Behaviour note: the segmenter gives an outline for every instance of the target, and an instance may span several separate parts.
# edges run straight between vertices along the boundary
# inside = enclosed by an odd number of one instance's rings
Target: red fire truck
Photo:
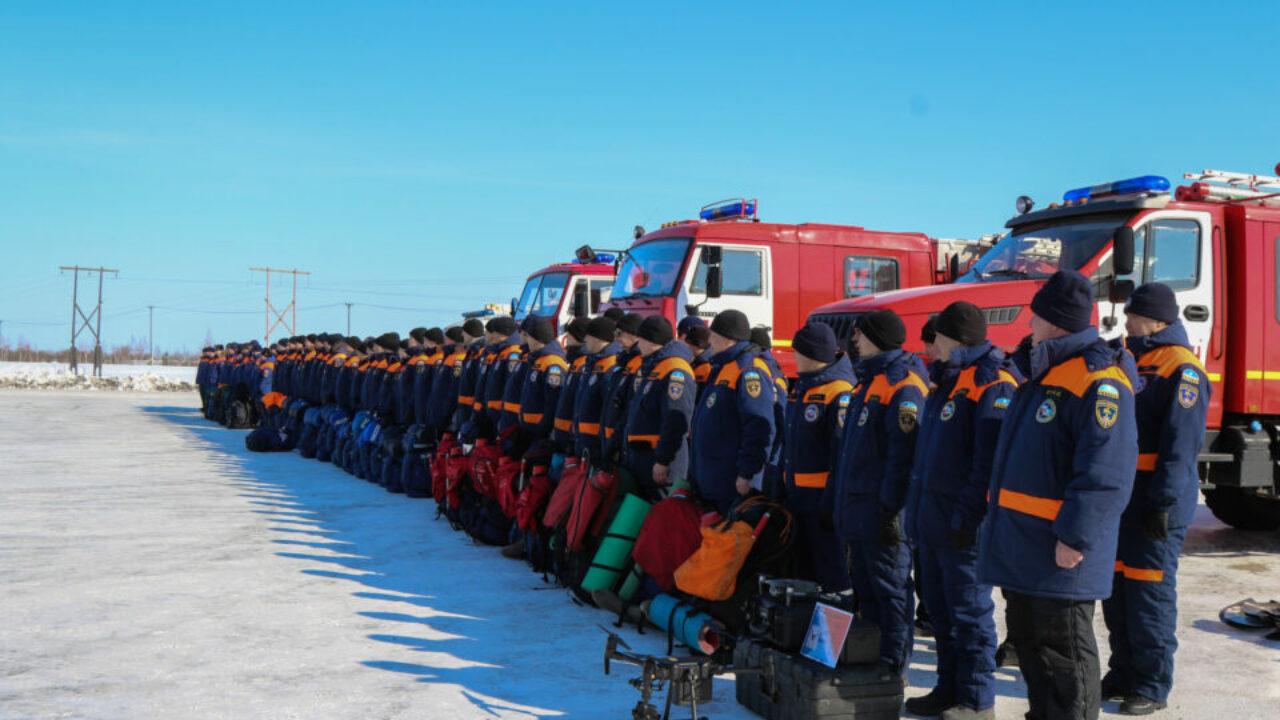
[[[1068,191],[1063,200],[1038,211],[1026,195],[1017,199],[1017,214],[1005,224],[1009,232],[962,277],[949,286],[895,291],[827,305],[814,310],[811,318],[833,325],[840,337],[848,337],[857,316],[888,306],[904,317],[909,339],[918,343],[919,331],[928,318],[955,300],[968,300],[985,310],[991,339],[1002,347],[1014,348],[1029,331],[1030,300],[1044,279],[1060,268],[1076,269],[1092,279],[1096,289],[1098,326],[1105,337],[1117,337],[1123,329],[1123,303],[1136,285],[1159,280],[1175,290],[1191,342],[1204,363],[1214,387],[1200,469],[1206,503],[1218,518],[1241,529],[1274,529],[1280,526],[1277,460],[1280,456],[1280,297],[1276,291],[1280,257],[1280,178],[1208,170],[1185,176],[1192,182],[1171,192],[1167,178],[1145,176]]]
[[[557,333],[562,332],[566,323],[576,316],[595,316],[601,311],[600,306],[607,301],[615,279],[617,253],[597,252],[586,245],[575,251],[575,262],[554,264],[539,270],[530,275],[520,296],[512,299],[511,307],[514,319],[519,322],[532,314],[550,319]]]
[[[759,223],[756,200],[734,199],[702,207],[699,219],[665,223],[660,229],[646,233],[637,226],[635,242],[623,257],[608,304],[643,315],[663,314],[674,324],[688,313],[711,319],[719,312],[731,308],[743,311],[753,325],[770,328],[778,361],[789,376],[796,372],[789,340],[802,325],[809,309],[837,298],[850,298],[890,289],[948,282],[977,257],[984,245],[979,241],[933,239],[921,233],[886,232],[845,225]]]

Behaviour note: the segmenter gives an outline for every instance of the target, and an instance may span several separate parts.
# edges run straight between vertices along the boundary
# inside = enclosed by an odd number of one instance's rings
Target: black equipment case
[[[776,650],[758,639],[741,639],[735,647],[733,661],[736,670],[735,687],[737,702],[768,720],[892,720],[899,717],[903,702],[904,686],[902,677],[886,666],[877,662],[838,666],[834,670],[802,656]]]

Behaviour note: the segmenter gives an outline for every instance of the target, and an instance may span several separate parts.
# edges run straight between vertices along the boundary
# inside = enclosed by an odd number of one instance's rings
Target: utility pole
[[[83,331],[87,329],[94,338],[93,365],[93,375],[100,378],[102,374],[102,349],[100,341],[103,275],[108,271],[118,276],[118,270],[100,267],[94,268],[75,266],[60,266],[60,270],[74,272],[72,325],[70,355],[69,365],[72,372],[76,373],[78,364],[77,360],[76,337]],[[92,313],[86,315],[78,304],[78,277],[80,272],[98,273],[98,302]],[[81,322],[76,321],[78,316]]]
[[[266,279],[266,295],[265,299],[266,311],[266,317],[264,337],[264,347],[270,344],[269,335],[278,326],[282,324],[290,335],[295,334],[296,320],[296,303],[297,275],[311,275],[306,271],[274,269],[269,268],[249,268],[254,272],[264,272]],[[278,310],[272,305],[270,297],[270,282],[272,273],[288,274],[292,276],[292,294],[290,303],[282,310]],[[285,313],[290,313],[290,320],[285,319]],[[273,313],[275,317],[274,323],[272,317]]]
[[[345,302],[346,307],[347,311],[347,336],[351,336],[351,308],[353,304],[352,302]]]
[[[153,315],[154,305],[148,305],[149,315],[149,331],[148,335],[149,353],[149,357],[148,364],[154,364],[155,359],[153,337]]]

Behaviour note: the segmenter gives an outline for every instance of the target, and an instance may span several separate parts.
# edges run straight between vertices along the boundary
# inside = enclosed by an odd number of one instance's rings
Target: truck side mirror
[[[511,300],[511,310],[510,314],[514,317],[516,313],[517,305],[518,307],[518,298],[513,296]]]
[[[1113,249],[1112,260],[1114,271],[1117,276],[1129,275],[1134,271],[1135,259],[1135,244],[1133,227],[1123,226],[1116,230],[1113,240]]]
[[[722,275],[720,265],[707,266],[706,273],[706,294],[708,298],[719,298],[722,294]]]
[[[708,267],[720,265],[722,261],[722,247],[715,245],[703,245],[701,248],[701,262]]]
[[[1133,293],[1135,288],[1135,284],[1133,280],[1125,279],[1116,279],[1111,282],[1110,288],[1109,301],[1115,305],[1121,305],[1125,303]]]
[[[959,254],[957,253],[951,255],[948,262],[948,268],[949,280],[953,282],[961,276],[961,268]]]

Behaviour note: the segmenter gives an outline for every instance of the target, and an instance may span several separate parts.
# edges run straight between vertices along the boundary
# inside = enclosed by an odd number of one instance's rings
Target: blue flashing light
[[[1064,202],[1077,202],[1085,200],[1115,195],[1123,195],[1144,192],[1164,192],[1169,190],[1170,186],[1169,180],[1161,176],[1147,175],[1093,186],[1078,188],[1066,192],[1063,197]]]
[[[734,199],[712,204],[702,208],[699,214],[700,219],[707,221],[738,218],[748,218],[756,215],[756,200]]]
[[[595,258],[595,262],[598,264],[614,264],[616,257],[614,254],[604,253],[598,253]]]

